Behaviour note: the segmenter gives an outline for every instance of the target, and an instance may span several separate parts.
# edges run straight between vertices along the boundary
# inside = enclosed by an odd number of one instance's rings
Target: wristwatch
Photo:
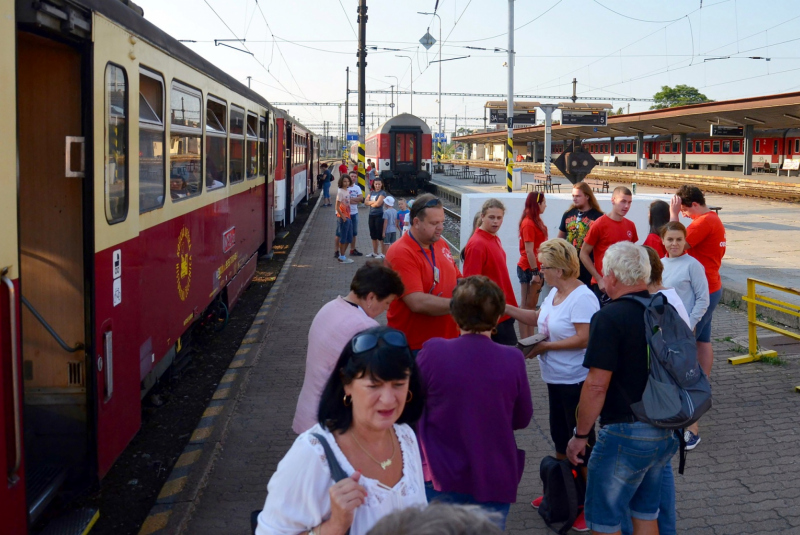
[[[588,433],[584,435],[579,435],[577,431],[577,427],[576,426],[573,430],[573,434],[575,438],[580,439],[588,439],[590,434]]]

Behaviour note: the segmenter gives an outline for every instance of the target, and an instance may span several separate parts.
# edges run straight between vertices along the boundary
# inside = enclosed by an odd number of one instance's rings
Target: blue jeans
[[[658,518],[661,499],[662,482],[665,466],[678,449],[680,442],[672,430],[661,429],[641,422],[605,425],[600,431],[588,463],[588,475],[585,510],[586,526],[599,533],[614,533],[621,530],[623,519],[629,515],[640,520],[654,520]]]
[[[464,493],[448,492],[441,492],[434,489],[432,482],[426,480],[425,485],[426,497],[429,503],[433,502],[434,500],[445,503],[476,505],[483,507],[491,512],[500,514],[501,518],[497,525],[504,531],[507,517],[510,509],[510,503],[498,502],[482,502],[476,501],[472,495]]]
[[[352,236],[355,237],[358,235],[358,215],[357,211],[351,211],[352,231]]]
[[[658,525],[660,535],[677,535],[676,522],[676,512],[675,483],[671,460],[664,467],[663,472],[661,490],[661,500],[659,508]],[[621,531],[623,535],[632,535],[633,531],[631,519],[629,515],[623,518]]]

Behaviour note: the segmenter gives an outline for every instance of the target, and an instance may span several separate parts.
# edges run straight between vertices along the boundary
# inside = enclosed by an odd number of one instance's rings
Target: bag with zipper
[[[578,472],[578,468],[571,464],[568,459],[559,460],[552,456],[548,456],[543,458],[540,464],[540,475],[543,486],[543,499],[537,511],[551,530],[562,535],[566,534],[572,527],[579,513],[579,508],[584,505],[586,489],[585,482]],[[559,522],[564,523],[557,529],[551,525]]]

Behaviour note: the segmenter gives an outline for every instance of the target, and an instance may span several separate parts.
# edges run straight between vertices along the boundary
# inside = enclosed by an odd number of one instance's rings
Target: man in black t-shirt
[[[582,388],[575,432],[567,447],[567,457],[577,465],[585,450],[589,431],[599,415],[601,428],[588,465],[588,476],[585,506],[586,526],[597,533],[619,533],[624,517],[631,515],[634,534],[656,532],[664,467],[678,449],[678,440],[674,433],[636,420],[629,405],[641,400],[648,378],[648,349],[645,335],[644,308],[636,302],[622,298],[629,294],[648,297],[647,284],[650,274],[649,258],[644,248],[629,242],[621,242],[611,246],[605,253],[603,264],[603,282],[612,301],[593,316],[583,365],[590,370]]]
[[[574,186],[572,191],[573,205],[563,214],[559,229],[558,237],[566,240],[574,246],[579,254],[584,239],[590,228],[592,223],[603,215],[595,198],[591,187],[584,182],[579,182]],[[590,273],[582,263],[580,263],[580,272],[578,279],[586,285],[590,286],[592,277]]]

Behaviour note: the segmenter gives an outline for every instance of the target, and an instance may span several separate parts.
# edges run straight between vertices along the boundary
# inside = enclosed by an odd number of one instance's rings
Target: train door
[[[90,145],[83,142],[85,133],[84,117],[91,116],[85,103],[90,93],[82,84],[88,64],[82,51],[57,41],[20,31],[17,36],[18,183],[20,268],[21,314],[21,353],[24,384],[24,433],[29,512],[31,523],[68,479],[81,476],[92,455],[89,439],[92,426],[89,400],[91,388],[87,381],[89,365],[84,346],[90,335],[87,299],[91,292],[85,259],[90,206],[86,206],[86,185],[92,182],[83,165]]]
[[[776,138],[771,140],[771,164],[777,164],[781,163],[780,161],[781,147],[780,148],[781,140]]]
[[[287,225],[294,221],[293,204],[294,193],[293,174],[293,165],[295,158],[295,140],[291,123],[285,121],[285,172],[286,190],[285,203],[286,217],[285,221]]]
[[[22,375],[19,345],[19,263],[17,201],[17,192],[16,93],[16,43],[14,1],[4,0],[0,4],[0,78],[6,81],[0,84],[0,111],[9,127],[0,148],[0,464],[3,468],[3,478],[0,484],[0,517],[4,529],[9,533],[25,533],[27,521],[25,487],[26,483],[24,457],[22,407]]]

